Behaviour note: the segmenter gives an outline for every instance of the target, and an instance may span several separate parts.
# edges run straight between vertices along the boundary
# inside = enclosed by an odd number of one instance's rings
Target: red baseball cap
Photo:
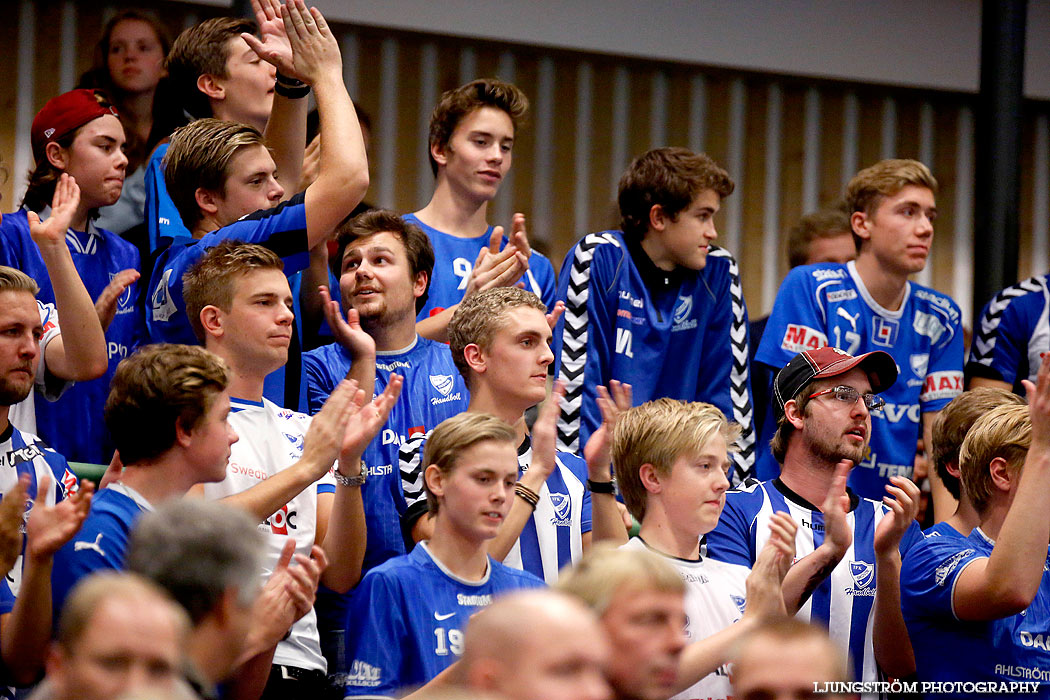
[[[75,89],[55,97],[48,101],[33,119],[31,130],[31,143],[35,159],[39,164],[45,157],[45,148],[49,142],[58,140],[87,123],[106,114],[119,115],[102,93],[92,89]],[[96,93],[104,100],[100,103],[96,97]]]
[[[867,373],[874,393],[878,393],[892,386],[898,375],[896,363],[888,353],[881,351],[870,352],[855,357],[837,348],[826,346],[820,348],[799,353],[777,374],[774,383],[774,397],[777,415],[783,415],[786,402],[794,398],[797,393],[814,379],[838,376],[846,373],[858,366]]]

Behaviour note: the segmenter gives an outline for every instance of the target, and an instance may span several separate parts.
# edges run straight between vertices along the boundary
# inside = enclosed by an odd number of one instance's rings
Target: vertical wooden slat
[[[668,70],[666,113],[666,133],[664,145],[671,146],[690,147],[690,74],[682,69]]]
[[[940,291],[952,295],[952,258],[954,253],[955,211],[953,196],[955,189],[956,176],[958,105],[948,102],[937,105],[934,119],[936,138],[933,161],[931,165],[932,171],[939,184],[939,191],[937,199],[938,209],[938,219],[934,227],[935,233],[931,251],[931,259],[926,265],[932,265],[932,286]]]
[[[553,60],[553,122],[556,126],[552,134],[550,196],[546,202],[537,202],[536,207],[546,207],[548,220],[552,223],[550,241],[552,260],[557,268],[561,260],[576,240],[576,222],[573,209],[576,193],[576,180],[574,172],[576,131],[574,127],[578,122],[578,62],[560,56]]]
[[[611,155],[614,149],[616,103],[614,66],[609,62],[593,63],[591,97],[592,106],[588,125],[589,141],[588,169],[586,182],[578,174],[577,183],[587,188],[587,192],[577,193],[587,201],[586,231],[577,231],[577,235],[605,228],[608,216],[614,166]],[[580,143],[577,148],[584,148],[588,144]]]
[[[859,107],[858,130],[858,161],[856,171],[865,168],[882,159],[882,143],[884,103],[882,95],[868,91],[858,94]],[[848,177],[852,177],[855,173],[849,173]]]
[[[818,194],[818,206],[826,206],[842,198],[844,176],[842,172],[845,116],[844,111],[844,98],[841,90],[825,88],[821,90],[820,148],[818,157],[820,162],[820,182]]]
[[[780,191],[777,233],[777,243],[772,260],[767,260],[768,274],[774,276],[774,290],[778,288],[781,280],[787,271],[786,232],[807,210],[803,200],[804,183],[806,179],[804,168],[806,164],[806,138],[808,127],[806,122],[807,102],[811,99],[805,86],[789,85],[784,88],[783,122],[781,130],[782,147],[779,180]]]
[[[739,260],[743,288],[748,308],[762,309],[762,280],[766,265],[761,244],[764,220],[763,205],[766,183],[765,163],[766,159],[766,127],[768,107],[768,82],[738,80],[731,89],[733,106],[731,113],[738,112],[735,119],[731,116],[731,129],[738,132],[730,139],[736,143],[730,149],[739,151],[737,156],[728,158],[727,170],[737,182],[737,191],[723,203],[723,210],[727,210],[727,222],[718,243],[731,251]],[[731,223],[735,212],[737,219],[737,232],[734,237]],[[743,102],[748,109],[740,110]],[[745,245],[745,240],[754,243]]]
[[[1032,189],[1023,185],[1020,188],[1018,207],[1019,240],[1018,251],[1018,265],[1017,280],[1024,279],[1034,274],[1031,265],[1033,234],[1033,226],[1032,213],[1033,204]],[[1022,123],[1021,144],[1021,156],[1020,169],[1021,173],[1034,173],[1035,161],[1036,134],[1034,121],[1030,118],[1024,118]]]

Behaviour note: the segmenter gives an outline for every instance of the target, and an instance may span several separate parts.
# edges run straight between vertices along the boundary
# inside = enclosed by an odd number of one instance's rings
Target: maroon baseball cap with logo
[[[107,114],[118,115],[115,109],[105,97],[103,93],[90,89],[75,89],[55,97],[48,101],[33,119],[31,130],[31,143],[35,159],[39,163],[44,159],[46,145],[52,141],[57,141],[88,122]],[[102,103],[96,97],[96,93],[102,98]]]
[[[808,350],[797,355],[777,374],[774,383],[774,399],[778,416],[783,416],[785,403],[793,399],[798,392],[815,379],[839,376],[848,372],[857,366],[867,373],[874,393],[878,393],[892,386],[898,375],[896,363],[888,353],[881,351],[874,351],[855,357],[837,348],[825,346],[814,350]]]

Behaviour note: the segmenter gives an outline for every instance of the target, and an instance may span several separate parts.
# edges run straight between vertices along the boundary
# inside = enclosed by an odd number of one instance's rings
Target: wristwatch
[[[351,487],[359,487],[365,484],[367,480],[367,469],[363,464],[362,466],[360,474],[353,476],[348,476],[341,474],[338,470],[334,470],[333,475],[336,482],[342,486]]]

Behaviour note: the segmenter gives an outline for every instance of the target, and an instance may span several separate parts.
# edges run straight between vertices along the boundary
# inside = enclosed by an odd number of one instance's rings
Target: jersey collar
[[[646,287],[652,292],[662,292],[679,287],[687,275],[687,271],[677,266],[671,271],[662,270],[654,264],[642,246],[640,238],[624,234],[623,237],[630,255]]]
[[[778,477],[772,481],[774,486],[784,497],[798,505],[813,511],[821,511],[819,507],[809,502],[791,489]],[[850,512],[854,511],[859,504],[860,497],[847,486],[846,493],[850,501]]]

